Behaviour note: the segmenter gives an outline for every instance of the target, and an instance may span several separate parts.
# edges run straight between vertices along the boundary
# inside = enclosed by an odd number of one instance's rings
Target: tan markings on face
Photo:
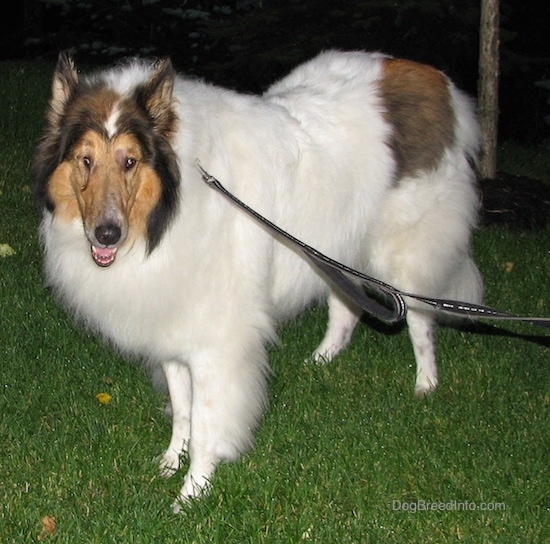
[[[139,143],[136,138],[128,134],[120,134],[111,139],[107,139],[95,131],[89,130],[74,147],[69,157],[54,171],[49,186],[49,193],[55,207],[55,216],[63,221],[69,222],[80,216],[89,237],[98,225],[107,222],[116,222],[121,228],[126,241],[132,241],[146,233],[148,216],[160,198],[161,183],[156,173],[144,160]]]
[[[399,167],[399,176],[413,175],[417,171],[436,167],[446,148],[453,144],[454,136],[454,113],[452,107],[448,81],[442,73],[432,67],[410,61],[398,59],[388,59],[384,61],[381,85],[382,98],[386,109],[385,117],[393,126],[392,144]]]
[[[147,164],[141,164],[140,181],[134,196],[133,204],[130,210],[129,217],[129,223],[132,228],[130,233],[135,237],[140,236],[145,236],[147,228],[147,223],[150,213],[159,201],[161,194],[161,183],[159,178],[155,171]]]
[[[79,206],[71,181],[72,177],[71,166],[70,162],[65,161],[59,165],[53,173],[49,181],[48,192],[50,198],[54,204],[55,208],[55,217],[64,222],[69,223],[81,217]]]

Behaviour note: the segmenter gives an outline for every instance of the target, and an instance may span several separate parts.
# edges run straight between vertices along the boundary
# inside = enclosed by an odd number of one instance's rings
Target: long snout
[[[117,249],[125,242],[128,232],[128,223],[125,211],[121,201],[111,194],[104,199],[101,206],[94,206],[84,220],[86,235],[91,245],[92,256],[96,264],[103,267],[110,266],[115,261]]]

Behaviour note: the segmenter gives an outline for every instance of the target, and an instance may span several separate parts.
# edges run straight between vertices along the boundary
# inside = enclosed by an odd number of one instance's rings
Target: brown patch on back
[[[384,116],[391,125],[393,130],[390,144],[397,162],[397,179],[407,176],[412,176],[419,171],[436,168],[445,150],[453,144],[455,119],[450,96],[448,79],[436,69],[416,62],[398,59],[386,59],[383,65],[383,76],[380,83],[381,95],[385,108]]]

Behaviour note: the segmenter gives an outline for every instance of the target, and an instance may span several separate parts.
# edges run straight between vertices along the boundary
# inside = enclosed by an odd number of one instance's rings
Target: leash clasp
[[[215,185],[219,182],[218,181],[215,177],[211,175],[202,167],[198,158],[196,160],[196,165],[201,174],[203,180],[207,185],[211,186]]]

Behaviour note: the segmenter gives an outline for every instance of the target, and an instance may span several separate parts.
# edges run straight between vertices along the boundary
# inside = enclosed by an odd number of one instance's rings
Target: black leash
[[[216,190],[266,227],[274,234],[284,238],[290,246],[297,250],[318,270],[327,277],[352,301],[367,313],[391,325],[406,318],[407,308],[405,297],[417,300],[430,306],[435,310],[476,319],[482,318],[495,320],[518,321],[550,328],[550,318],[532,317],[523,317],[486,306],[451,300],[432,298],[402,291],[377,279],[364,274],[332,259],[283,230],[251,208],[228,191],[218,180],[203,169],[201,165],[197,162],[203,180],[210,187]],[[352,281],[347,275],[352,276],[357,282]]]

